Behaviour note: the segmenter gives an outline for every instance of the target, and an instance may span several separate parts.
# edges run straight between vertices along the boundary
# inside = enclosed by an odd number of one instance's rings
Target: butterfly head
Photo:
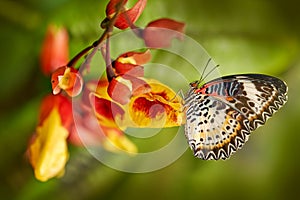
[[[201,81],[197,80],[195,81],[194,81],[190,83],[190,87],[194,89],[198,89],[199,87],[200,82]]]

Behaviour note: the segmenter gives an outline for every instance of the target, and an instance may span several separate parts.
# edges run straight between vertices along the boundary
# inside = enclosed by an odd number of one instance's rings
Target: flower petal
[[[115,101],[123,105],[127,104],[132,96],[135,96],[140,94],[150,92],[151,88],[148,83],[140,78],[137,78],[126,74],[124,75],[113,78],[110,82],[107,90],[110,97]]]
[[[137,20],[143,11],[146,5],[147,1],[148,0],[138,0],[136,4],[130,9],[129,10],[121,11],[114,25],[116,27],[122,30],[127,28]],[[114,15],[115,14],[117,5],[122,2],[122,0],[111,0],[107,6],[106,10],[106,14],[108,19],[111,19]],[[127,2],[127,0],[125,1],[123,1],[123,7]]]
[[[126,153],[133,154],[137,153],[137,147],[125,136],[121,130],[114,128],[106,128],[102,127],[104,128],[104,132],[106,133],[107,137],[103,144],[104,148],[110,151],[115,152],[121,151],[125,151]]]
[[[129,64],[138,65],[142,65],[148,63],[151,59],[151,53],[149,49],[144,52],[127,52],[119,56],[116,60],[117,61],[124,64],[128,63]]]
[[[39,127],[49,115],[52,111],[54,107],[57,107],[59,112],[62,123],[65,128],[69,129],[71,125],[73,122],[72,103],[71,102],[68,98],[60,94],[58,95],[49,95],[45,97],[42,101],[42,103],[40,108],[39,123]]]
[[[133,123],[133,127],[145,127],[152,128],[180,126],[184,121],[184,114],[182,111],[182,101],[180,97],[176,95],[176,94],[173,90],[159,82],[154,80],[147,80],[147,82],[151,87],[151,92],[142,94],[134,97],[130,101],[128,110],[130,116]]]
[[[57,107],[52,109],[50,113],[44,121],[41,126],[37,127],[36,134],[32,142],[29,147],[29,155],[30,161],[33,167],[36,178],[41,181],[47,181],[48,179],[62,175],[64,171],[64,167],[68,159],[69,154],[68,153],[67,144],[66,140],[68,136],[69,132],[62,124],[59,112]]]
[[[106,12],[107,17],[111,19],[115,13],[116,12],[116,8],[118,5],[120,6],[124,9],[125,4],[129,1],[127,0],[110,0],[108,4],[107,3]],[[119,5],[120,3],[123,3],[123,5]]]
[[[128,103],[130,100],[130,99],[132,92],[132,83],[128,80],[125,79],[120,76],[119,76],[115,78],[113,78],[109,83],[109,87],[108,85],[107,91],[110,97],[115,101],[123,105]]]
[[[68,141],[74,145],[79,146],[86,146],[84,145],[93,146],[97,146],[102,145],[104,136],[104,133],[98,133],[99,127],[99,122],[92,113],[85,113],[82,115],[77,114],[79,113],[75,113],[78,115],[74,118],[76,119],[76,124],[72,129],[69,135],[68,140]]]
[[[151,91],[151,87],[146,81],[141,78],[137,78],[130,75],[125,74],[125,75],[121,76],[125,79],[128,80],[130,80],[132,88],[131,94],[132,96],[136,96],[141,94],[150,92]]]
[[[83,86],[83,80],[80,74],[76,73],[70,73],[70,77],[72,81],[72,83],[68,83],[73,85],[73,87],[69,88],[68,88],[65,90],[68,95],[72,97],[74,97],[80,94],[82,90]]]
[[[54,95],[58,94],[61,90],[65,90],[68,95],[72,97],[79,95],[81,93],[83,85],[83,80],[81,76],[77,70],[72,67],[70,67],[64,66],[59,68],[54,72],[52,73],[51,80],[52,87],[53,93]]]
[[[171,19],[165,18],[163,18],[150,22],[144,30],[143,33],[143,38],[145,42],[145,45],[150,48],[166,48],[171,46],[172,39],[175,38],[182,40],[183,39],[183,35],[185,24]]]
[[[97,90],[96,91],[100,93],[91,92],[96,90],[95,89],[94,83],[87,83],[87,85],[91,90],[89,94],[90,103],[89,106],[93,108],[93,113],[86,109],[81,114],[76,121],[76,127],[71,133],[69,139],[73,144],[78,145],[83,145],[96,146],[101,145],[107,150],[115,152],[120,151],[124,151],[128,153],[133,153],[137,152],[136,146],[123,134],[122,130],[126,128],[120,125],[124,117],[125,112],[121,106],[114,102],[112,100],[106,93],[105,95],[107,84],[101,79],[98,84]],[[88,105],[85,101],[85,107]],[[83,97],[86,93],[84,91]]]
[[[113,66],[115,69],[117,75],[121,75],[125,74],[137,77],[143,77],[144,75],[144,67],[140,65],[142,65],[150,61],[151,57],[150,49],[144,52],[128,52],[121,55],[113,62]]]
[[[118,75],[122,75],[125,74],[130,75],[136,77],[143,77],[144,75],[144,67],[139,65],[135,65],[126,63],[125,64],[118,62],[114,62],[114,66],[116,70],[116,74]]]
[[[124,114],[124,110],[117,104],[113,102],[106,99],[102,98],[96,94],[91,93],[90,96],[90,98],[91,104],[95,111],[97,117],[99,121],[101,126],[112,127],[116,127],[115,120],[120,120],[122,119]]]

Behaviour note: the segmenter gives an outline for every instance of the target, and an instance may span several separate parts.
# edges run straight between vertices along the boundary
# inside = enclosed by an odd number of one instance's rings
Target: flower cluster
[[[124,135],[124,130],[128,127],[142,127],[157,128],[179,126],[183,123],[182,100],[172,89],[156,80],[144,77],[144,65],[151,60],[151,49],[158,48],[164,48],[170,46],[173,38],[181,39],[184,27],[183,23],[165,18],[152,21],[144,28],[138,28],[134,24],[142,13],[146,5],[147,0],[140,0],[130,9],[125,8],[127,0],[111,0],[106,7],[106,19],[100,24],[105,31],[98,40],[78,54],[68,62],[68,35],[65,29],[50,26],[46,35],[41,54],[41,68],[45,75],[51,75],[52,93],[43,99],[40,109],[39,121],[35,132],[30,141],[27,152],[36,177],[39,181],[46,181],[54,177],[62,176],[69,156],[68,149],[68,142],[78,146],[89,145],[100,145],[108,150],[117,152],[122,151],[132,154],[138,153],[137,147]],[[102,53],[106,63],[106,74],[98,80],[84,81],[85,77],[75,65],[78,59],[86,55],[92,57],[93,52],[99,49],[100,44],[108,42],[114,26],[122,30],[129,28],[140,38],[144,41],[147,50],[140,52],[126,52],[114,59],[110,57],[109,46],[102,45]],[[80,69],[89,66],[88,61],[85,65],[81,65]]]

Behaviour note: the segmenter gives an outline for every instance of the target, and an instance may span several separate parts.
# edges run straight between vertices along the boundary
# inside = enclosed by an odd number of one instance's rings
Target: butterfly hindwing
[[[258,74],[243,74],[241,75],[234,75],[222,77],[211,81],[198,88],[197,84],[192,85],[185,99],[186,113],[187,120],[186,121],[185,134],[188,140],[190,146],[193,151],[195,156],[204,159],[226,159],[238,149],[240,149],[248,139],[250,132],[254,130],[259,126],[264,124],[268,118],[282,106],[287,101],[287,87],[285,83],[279,79],[270,76]]]
[[[199,101],[192,101],[187,111],[187,120],[185,130],[186,136],[195,156],[206,160],[209,159],[218,159],[222,158],[225,159],[230,156],[232,152],[236,151],[248,138],[249,132],[239,120],[245,119],[245,117],[222,101],[217,100],[210,96],[204,96],[207,98],[204,98]]]

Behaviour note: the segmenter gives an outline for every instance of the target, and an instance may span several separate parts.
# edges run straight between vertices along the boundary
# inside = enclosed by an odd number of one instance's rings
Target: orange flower
[[[38,180],[42,181],[46,181],[51,178],[56,177],[63,175],[64,171],[64,167],[68,159],[67,138],[69,134],[69,129],[72,122],[71,102],[66,98],[60,95],[54,96],[49,94],[43,101],[41,106],[40,121],[35,134],[31,140],[30,144],[28,148],[28,154],[30,162],[34,170],[35,176]]]
[[[76,126],[74,126],[69,136],[68,141],[73,144],[79,146],[85,146],[83,145],[92,146],[103,146],[106,150],[115,152],[122,151],[130,154],[138,152],[136,146],[125,136],[120,128],[115,124],[114,120],[111,116],[107,111],[111,111],[106,108],[107,102],[101,105],[103,99],[99,101],[95,99],[95,103],[98,104],[97,111],[100,111],[103,115],[103,113],[108,115],[104,116],[96,114],[96,119],[93,112],[86,113],[82,116],[75,117],[76,121]]]
[[[38,125],[29,145],[27,152],[36,177],[39,181],[46,181],[51,178],[63,175],[65,166],[69,156],[68,149],[68,142],[81,146],[86,145],[100,145],[110,151],[121,151],[132,154],[137,153],[137,147],[124,135],[124,130],[129,127],[138,127],[159,128],[179,126],[183,123],[182,100],[172,89],[155,80],[144,79],[144,69],[142,65],[150,61],[151,57],[150,51],[140,52],[128,52],[121,55],[110,64],[107,58],[105,59],[107,66],[107,78],[103,78],[98,82],[93,81],[83,84],[83,79],[80,73],[74,67],[79,58],[85,55],[94,47],[97,42],[86,48],[78,54],[68,63],[68,37],[65,29],[55,30],[50,26],[42,49],[41,58],[42,70],[46,74],[52,73],[51,78],[53,95],[47,96],[42,102]],[[130,9],[125,9],[126,0],[110,0],[106,9],[107,18],[101,25],[105,26],[105,22],[114,19],[114,26],[121,29],[132,28],[135,34],[143,39],[147,46],[153,48],[160,48],[169,47],[173,38],[182,39],[184,24],[170,19],[161,19],[149,23],[145,29],[137,29],[133,23],[138,19],[145,7],[147,0],[140,0]],[[80,97],[72,99],[65,96],[74,97],[82,93]],[[110,29],[107,23],[105,28]],[[105,57],[106,58],[110,55],[108,52]],[[66,93],[61,93],[62,89]],[[102,51],[109,51],[108,49]]]
[[[139,64],[143,64],[149,61],[151,57],[149,49],[145,52],[128,52],[121,55],[112,63],[115,70],[116,77],[113,77],[111,81],[108,84],[107,93],[111,99],[113,101],[121,107],[126,113],[116,120],[118,125],[122,127],[138,127],[159,128],[176,126],[180,126],[183,122],[182,99],[170,88],[156,80],[150,80],[143,78],[144,74],[144,68]],[[103,79],[101,83],[106,82]],[[98,89],[96,93],[99,93]]]
[[[71,97],[73,97],[79,95],[82,89],[83,85],[83,81],[81,76],[77,70],[72,67],[70,67],[64,66],[59,68],[54,72],[52,74],[51,79],[53,94],[55,95],[59,93],[63,90]]]
[[[97,117],[97,119],[102,123],[99,123],[103,126],[108,127],[116,127],[115,120],[117,118],[121,120],[122,119],[124,114],[124,110],[116,103],[95,94],[91,93],[90,98],[92,105],[95,110]]]
[[[101,80],[99,84],[95,93],[95,102],[102,102],[103,107],[101,108],[95,104],[93,106],[98,117],[100,119],[108,115],[103,113],[105,109],[109,114],[109,118],[114,120],[115,127],[121,127],[122,130],[124,130],[128,127],[136,127],[159,128],[179,126],[184,123],[184,116],[182,104],[182,99],[170,88],[156,80],[143,79],[143,81],[149,85],[149,91],[145,92],[138,93],[135,95],[130,96],[128,103],[124,104],[120,104],[123,102],[116,102],[106,94],[105,97],[110,101],[109,106],[104,104],[105,101],[99,97],[103,95],[105,88],[105,82],[108,84],[105,80]],[[115,92],[115,96],[119,94],[122,100],[123,94]],[[108,124],[105,120],[101,119],[102,122]]]
[[[131,97],[141,93],[145,93],[150,91],[150,87],[144,80],[128,75],[124,75],[122,76],[118,76],[110,81],[108,88],[108,93],[111,98],[115,101],[123,105],[127,104],[130,100]]]
[[[140,65],[146,63],[151,59],[151,55],[149,50],[143,52],[128,52],[121,55],[113,62],[113,66],[115,75],[109,83],[107,90],[110,97],[115,101],[123,105],[127,104],[130,100],[131,97],[137,95],[141,93],[146,93],[150,91],[150,87],[145,81],[140,78],[144,76],[144,67]]]
[[[47,30],[45,38],[43,43],[40,57],[41,67],[42,70],[45,75],[49,75],[50,74],[60,66],[66,65],[68,61],[68,34],[65,28],[61,27],[55,27],[54,25],[50,25]]]
[[[147,93],[143,93],[139,95],[132,97],[128,106],[127,110],[130,117],[130,121],[129,126],[136,127],[160,128],[165,127],[170,127],[179,126],[184,123],[184,116],[182,104],[182,100],[172,89],[156,80],[146,80],[150,86],[152,90]]]
[[[130,9],[127,10],[123,8],[127,2],[127,0],[110,0],[106,8],[106,15],[108,20],[109,20],[114,16],[116,12],[116,8],[119,6],[121,6],[121,11],[114,25],[116,27],[123,30],[127,28],[137,20],[143,11],[146,5],[147,1],[148,0],[138,0],[136,4]],[[124,4],[122,5],[118,5],[122,3]]]
[[[124,130],[128,127],[136,127],[159,128],[179,126],[184,122],[184,115],[182,105],[182,99],[171,89],[158,81],[154,80],[141,79],[150,86],[149,91],[138,93],[130,97],[128,104],[122,104],[113,100],[106,91],[109,83],[106,79],[101,79],[99,82],[95,92],[90,94],[90,100],[100,125],[105,134],[108,138],[110,142],[121,149],[128,151],[137,151],[136,147],[126,138],[121,130]],[[124,97],[123,94],[115,92],[119,94],[120,98]]]
[[[100,128],[101,133],[97,133],[102,135],[102,144],[107,150],[114,151],[124,151],[128,153],[137,153],[137,148],[123,133],[122,129],[127,128],[125,127],[118,126],[116,122],[124,120],[124,115],[125,111],[118,103],[114,102],[110,97],[107,92],[108,83],[107,79],[101,79],[96,86],[94,83],[87,83],[87,87],[92,91],[96,91],[89,94],[90,105],[93,109],[98,121]]]

